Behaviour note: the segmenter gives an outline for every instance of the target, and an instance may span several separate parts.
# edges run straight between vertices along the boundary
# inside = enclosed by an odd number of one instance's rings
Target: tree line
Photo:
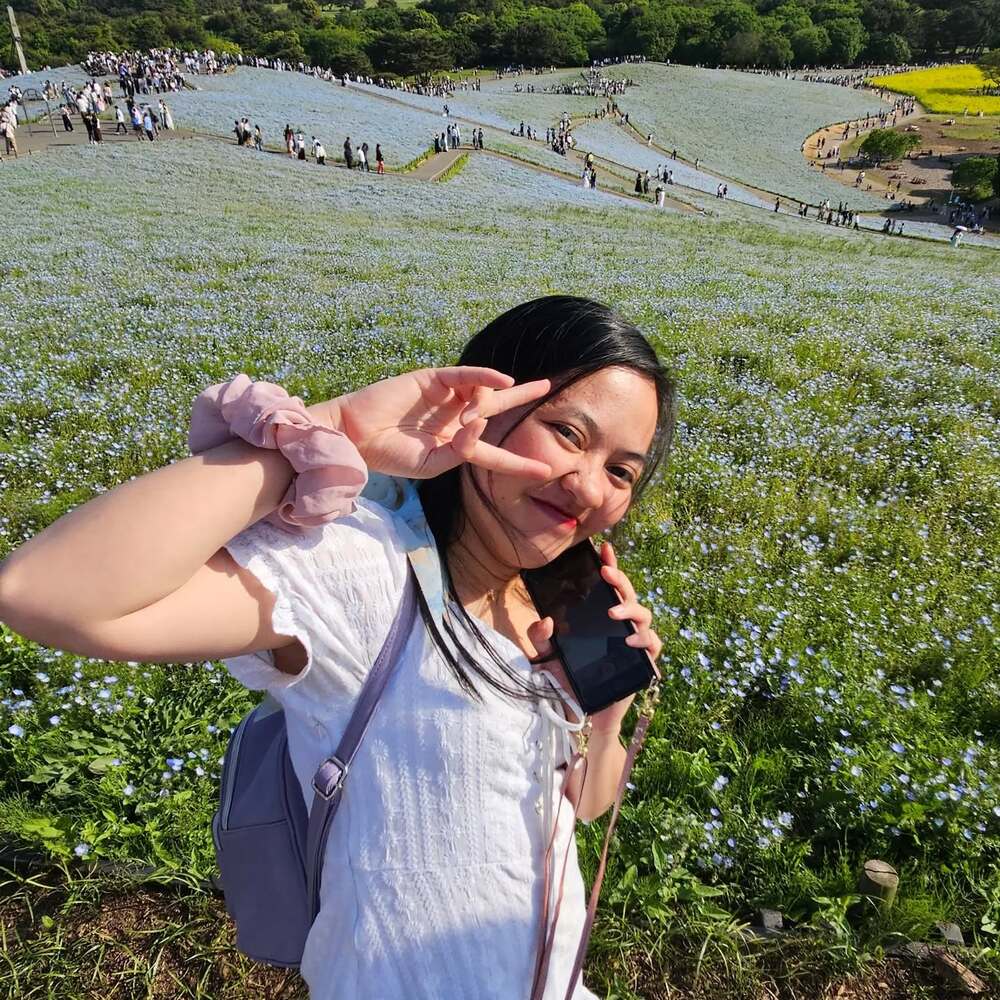
[[[339,0],[321,5],[317,0],[289,0],[285,4],[246,0],[13,0],[30,67],[78,62],[87,52],[173,47],[247,53],[329,67],[339,73],[403,75],[478,66],[569,66],[623,54],[641,54],[652,60],[707,65],[783,68],[898,64],[979,55],[983,50],[1000,47],[1000,0],[600,0],[422,0],[413,7],[399,7],[395,0]],[[0,65],[14,69],[6,17],[0,28]]]

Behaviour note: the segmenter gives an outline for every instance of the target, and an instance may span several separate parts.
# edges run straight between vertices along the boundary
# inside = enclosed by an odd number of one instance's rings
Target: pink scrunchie
[[[239,437],[256,446],[280,450],[297,472],[278,508],[263,520],[292,534],[304,534],[309,529],[356,510],[356,499],[367,483],[367,466],[352,441],[341,431],[314,424],[301,399],[288,394],[281,386],[264,381],[253,382],[246,374],[240,373],[231,380],[210,386],[194,399],[188,442],[193,456]],[[296,430],[283,432],[278,444],[277,425],[290,425]]]

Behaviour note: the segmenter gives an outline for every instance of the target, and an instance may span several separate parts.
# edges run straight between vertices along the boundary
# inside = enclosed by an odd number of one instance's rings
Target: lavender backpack
[[[401,603],[382,648],[364,684],[352,716],[334,755],[322,762],[313,779],[313,804],[308,812],[288,751],[283,709],[269,696],[243,719],[230,738],[222,770],[219,808],[213,816],[212,832],[226,906],[237,927],[237,948],[255,960],[282,967],[299,967],[308,932],[318,912],[322,859],[329,830],[343,794],[344,782],[383,691],[397,663],[416,620],[418,584],[410,567]]]

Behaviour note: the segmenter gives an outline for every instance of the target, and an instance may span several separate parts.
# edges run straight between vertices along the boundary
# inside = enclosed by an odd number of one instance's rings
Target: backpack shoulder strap
[[[340,803],[344,782],[382,694],[413,629],[418,605],[418,583],[408,559],[406,581],[400,605],[381,650],[366,679],[352,715],[335,753],[321,764],[313,778],[314,797],[309,816],[305,858],[310,920],[314,920],[319,908],[320,876],[324,849],[332,821]]]

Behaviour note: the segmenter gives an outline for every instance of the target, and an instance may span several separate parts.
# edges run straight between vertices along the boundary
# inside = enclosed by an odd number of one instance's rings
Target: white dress
[[[478,680],[482,705],[464,693],[419,620],[356,757],[328,840],[322,876],[321,909],[306,942],[301,971],[315,1000],[529,1000],[541,914],[546,830],[562,800],[555,847],[555,886],[567,850],[565,885],[544,1000],[564,999],[585,916],[585,894],[576,854],[571,803],[561,795],[565,772],[557,768],[571,753],[568,736],[538,704],[505,698]],[[382,644],[403,593],[408,552],[393,512],[362,498],[355,512],[296,537],[261,520],[234,537],[225,547],[277,597],[271,621],[277,633],[297,636],[308,653],[308,665],[294,677],[277,671],[269,650],[223,660],[232,675],[249,689],[267,689],[286,711],[290,754],[307,802],[312,803],[311,778],[320,762],[335,751],[365,677]],[[519,674],[534,673],[515,643],[483,624],[490,641]],[[598,1000],[579,981],[572,1000]],[[551,820],[544,805],[547,782]]]

